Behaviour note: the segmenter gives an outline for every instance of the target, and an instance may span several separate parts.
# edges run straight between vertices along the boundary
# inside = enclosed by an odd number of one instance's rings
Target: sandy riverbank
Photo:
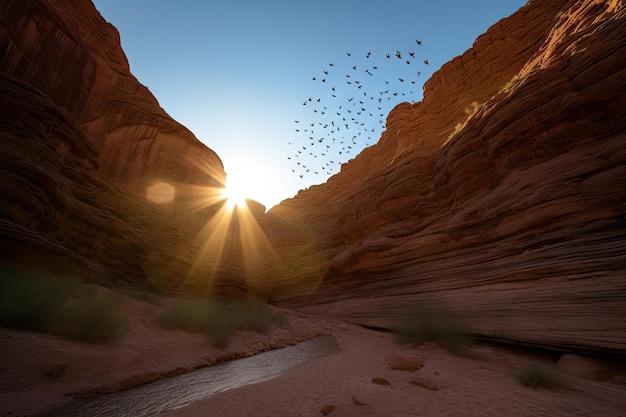
[[[431,343],[420,346],[397,345],[390,334],[377,332],[334,320],[308,316],[284,310],[287,322],[266,333],[242,332],[233,337],[227,350],[216,349],[203,335],[164,330],[154,323],[153,317],[172,300],[165,300],[159,308],[129,299],[122,304],[131,318],[128,336],[114,344],[101,346],[67,341],[54,336],[0,329],[0,416],[27,416],[82,396],[116,391],[165,376],[299,342],[321,334],[333,334],[341,348],[341,352],[293,369],[275,379],[223,392],[178,410],[162,413],[163,417],[230,416],[337,416],[622,416],[626,408],[626,386],[580,378],[558,372],[554,360],[490,346],[473,346],[466,356],[456,356]],[[521,385],[514,376],[531,361],[555,372],[560,385],[554,390],[534,390]]]
[[[530,389],[520,384],[514,376],[534,358],[495,347],[476,346],[464,357],[453,355],[432,343],[416,347],[396,345],[391,335],[383,334],[355,326],[342,324],[336,327],[333,332],[341,347],[341,352],[294,369],[278,378],[258,384],[223,392],[179,410],[163,413],[164,417],[235,416],[270,416],[275,417],[316,416],[348,417],[367,416],[466,416],[623,416],[626,409],[626,387],[611,383],[586,380],[558,373],[556,377],[561,385],[554,390]],[[424,366],[416,371],[391,368],[404,360],[409,364],[422,361]],[[556,372],[554,361],[536,358],[535,362]]]
[[[124,338],[110,345],[94,345],[69,341],[56,336],[0,328],[0,417],[30,416],[54,406],[66,403],[76,398],[117,391],[164,377],[179,374],[227,360],[249,356],[264,351],[294,344],[331,331],[332,320],[312,319],[302,314],[281,310],[286,316],[285,323],[262,334],[250,331],[240,332],[232,337],[227,348],[219,349],[213,346],[205,336],[174,330],[166,330],[155,323],[155,318],[176,300],[162,298],[160,306],[156,306],[125,297],[119,306],[129,318],[129,329]]]

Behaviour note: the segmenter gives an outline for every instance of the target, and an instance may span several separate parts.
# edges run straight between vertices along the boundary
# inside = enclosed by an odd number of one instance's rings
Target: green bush
[[[179,329],[194,333],[204,333],[215,346],[222,348],[226,347],[231,336],[241,330],[250,330],[260,332],[264,332],[273,325],[282,323],[285,319],[284,315],[271,311],[268,306],[258,300],[249,299],[237,301],[224,301],[220,300],[200,301],[179,300],[158,319],[159,324],[168,329]]]
[[[516,376],[516,379],[523,385],[529,388],[536,389],[545,388],[543,389],[554,390],[559,386],[559,382],[554,374],[542,367],[534,364],[526,364],[523,368]]]
[[[48,325],[50,332],[64,337],[71,340],[77,340],[89,343],[104,343],[114,341],[123,335],[128,328],[126,316],[117,309],[117,299],[110,295],[105,297],[99,297],[89,296],[70,301],[57,310],[53,315]]]
[[[0,325],[21,330],[26,330],[56,334],[69,339],[94,343],[110,341],[120,336],[126,328],[126,318],[116,309],[113,298],[104,299],[97,298],[91,293],[85,292],[75,300],[70,300],[71,296],[79,293],[81,286],[77,280],[56,277],[52,278],[41,275],[7,270],[2,270],[0,280]]]
[[[0,325],[17,329],[36,331],[45,331],[49,317],[62,306],[72,292],[78,288],[78,282],[64,278],[57,278],[53,279],[34,274],[2,269],[0,280]]]
[[[209,315],[209,304],[205,302],[192,301],[186,300],[177,300],[176,303],[159,317],[158,322],[162,327],[169,329],[178,329],[193,333],[203,333],[205,330],[205,324]]]
[[[460,353],[473,341],[468,329],[460,318],[445,309],[421,305],[413,305],[401,319],[393,331],[397,341],[401,343],[408,343],[419,344],[429,341],[436,342],[446,349],[454,353]]]

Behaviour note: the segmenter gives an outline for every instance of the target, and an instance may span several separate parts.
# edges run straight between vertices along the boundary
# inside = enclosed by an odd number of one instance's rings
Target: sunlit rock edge
[[[625,59],[624,10],[620,1],[533,1],[480,36],[470,49],[438,70],[426,84],[422,103],[401,103],[389,114],[381,139],[348,163],[326,183],[301,192],[265,213],[253,203],[246,217],[226,214],[215,190],[223,186],[225,175],[220,158],[162,110],[153,95],[131,75],[115,29],[87,2],[68,0],[33,2],[6,1],[0,6],[2,57],[1,143],[0,242],[3,264],[41,268],[51,275],[73,274],[107,286],[133,286],[166,293],[239,295],[251,292],[279,304],[332,315],[375,327],[389,327],[415,302],[440,303],[461,314],[477,334],[496,339],[558,348],[624,354],[626,296],[625,214],[626,153],[624,149]],[[146,193],[155,182],[169,185],[176,191],[158,193],[156,203]]]
[[[442,304],[463,316],[479,336],[560,349],[576,349],[624,355],[626,296],[626,211],[625,90],[626,37],[623,31],[625,13],[621,2],[585,1],[533,1],[508,18],[501,20],[475,41],[472,48],[443,66],[425,85],[423,102],[401,104],[391,111],[379,143],[367,149],[321,186],[313,187],[271,209],[266,216],[272,241],[289,267],[273,296],[276,303],[332,315],[370,326],[389,328],[414,303]]]

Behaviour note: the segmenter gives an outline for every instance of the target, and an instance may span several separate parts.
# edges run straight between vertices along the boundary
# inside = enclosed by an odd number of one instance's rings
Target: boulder
[[[423,357],[419,357],[414,355],[406,354],[398,354],[390,359],[390,368],[393,370],[402,370],[415,372],[419,370],[424,366],[425,360]]]

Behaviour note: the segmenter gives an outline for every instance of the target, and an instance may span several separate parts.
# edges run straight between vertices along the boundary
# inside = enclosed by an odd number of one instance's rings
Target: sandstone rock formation
[[[152,282],[152,287],[174,286],[195,292],[198,285],[210,287],[211,276],[220,275],[235,286],[245,272],[240,262],[218,262],[217,251],[223,259],[238,259],[241,254],[236,235],[232,249],[217,248],[206,239],[216,233],[210,222],[224,211],[220,193],[226,176],[220,159],[187,129],[169,117],[146,87],[139,83],[131,73],[116,29],[104,20],[91,2],[75,0],[9,1],[0,4],[0,129],[2,136],[0,155],[1,246],[4,260],[27,261],[37,255],[38,263],[54,265],[58,273],[72,272],[107,284]],[[224,239],[229,231],[229,223],[219,231]],[[265,210],[252,205],[258,219]]]
[[[415,104],[401,103],[389,114],[385,131],[377,144],[364,150],[323,185],[312,187],[269,211],[265,219],[273,245],[282,256],[282,280],[274,283],[274,300],[279,303],[324,312],[367,325],[390,328],[411,303],[422,302],[443,304],[463,315],[480,336],[542,346],[626,355],[626,152],[624,146],[626,138],[626,11],[621,1],[534,1],[487,30],[468,51],[443,66],[424,86],[424,101]]]
[[[115,29],[105,22],[90,2],[79,0],[5,1],[0,4],[0,264],[40,266],[55,274],[72,273],[109,286],[130,284],[191,293],[256,291],[281,304],[321,312],[375,327],[391,327],[410,305],[419,302],[442,304],[463,315],[475,332],[484,337],[562,349],[626,355],[626,151],[623,145],[626,138],[626,12],[621,0],[533,0],[509,18],[503,19],[478,38],[471,49],[442,67],[425,85],[422,103],[401,103],[390,113],[379,143],[366,149],[325,184],[309,188],[266,213],[258,204],[227,213],[218,192],[226,177],[220,159],[161,109],[153,95],[131,75]]]
[[[221,161],[214,152],[205,146],[187,129],[170,118],[147,88],[138,82],[130,72],[129,65],[120,45],[119,34],[113,26],[105,22],[93,5],[88,2],[74,0],[33,2],[11,1],[3,2],[1,41],[3,45],[2,70],[43,91],[56,105],[69,113],[81,131],[96,150],[96,159],[99,173],[108,179],[145,193],[148,187],[158,181],[174,183],[223,186],[225,175]]]

